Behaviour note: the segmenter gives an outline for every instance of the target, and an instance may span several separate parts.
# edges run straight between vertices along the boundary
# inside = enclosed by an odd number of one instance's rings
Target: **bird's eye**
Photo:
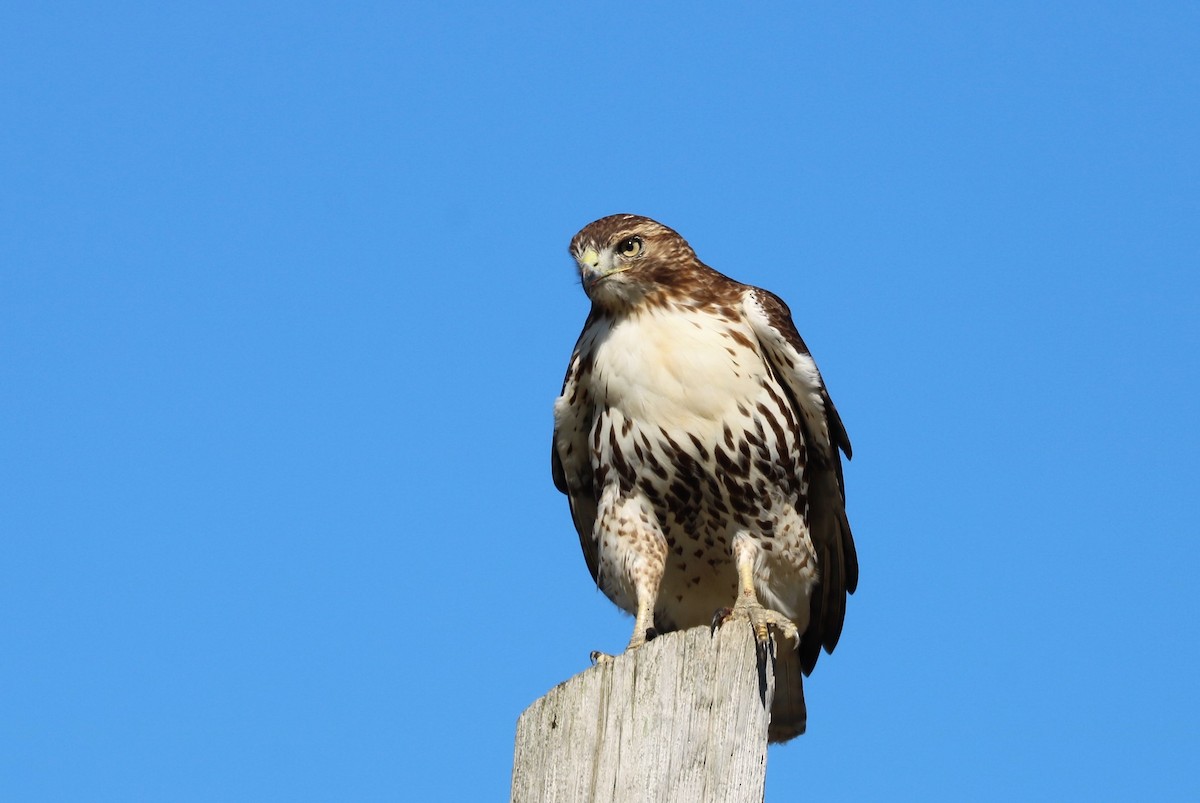
[[[626,258],[630,258],[638,256],[642,251],[643,247],[643,243],[640,237],[634,236],[630,236],[619,242],[616,248],[616,253],[620,256]]]

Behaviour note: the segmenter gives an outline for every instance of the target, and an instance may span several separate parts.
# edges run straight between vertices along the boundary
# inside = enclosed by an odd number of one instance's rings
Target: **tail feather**
[[[780,644],[776,657],[775,670],[775,692],[772,707],[768,736],[771,743],[785,742],[805,732],[807,715],[803,689],[803,675],[800,654],[787,642]]]

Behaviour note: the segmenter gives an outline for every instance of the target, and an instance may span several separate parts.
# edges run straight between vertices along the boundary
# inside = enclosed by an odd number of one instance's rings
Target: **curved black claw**
[[[716,610],[713,615],[710,627],[710,636],[715,634],[718,629],[724,624],[733,613],[732,608],[724,607]]]

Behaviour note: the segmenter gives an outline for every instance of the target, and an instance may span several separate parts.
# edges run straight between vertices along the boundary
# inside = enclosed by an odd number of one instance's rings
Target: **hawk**
[[[568,497],[572,517],[592,579],[613,603],[636,617],[627,650],[637,649],[655,634],[733,619],[750,620],[760,647],[766,645],[772,628],[797,648],[779,651],[769,738],[782,742],[804,732],[807,720],[801,677],[811,672],[822,648],[831,653],[842,631],[847,595],[857,588],[858,562],[845,507],[841,452],[851,456],[849,439],[820,374],[783,301],[766,290],[739,283],[704,264],[679,233],[647,217],[619,213],[593,222],[576,234],[569,247],[592,307],[572,353],[555,413],[551,469],[556,487]]]

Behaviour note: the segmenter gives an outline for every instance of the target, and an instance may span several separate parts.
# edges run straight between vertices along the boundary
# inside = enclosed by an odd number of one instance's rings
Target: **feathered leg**
[[[666,544],[661,532],[639,498],[627,498],[613,502],[602,500],[599,530],[601,545],[599,552],[601,565],[600,577],[605,593],[624,609],[635,614],[635,624],[625,652],[642,647],[653,634],[654,611],[664,572],[666,556]],[[593,662],[612,658],[604,653],[592,652]]]

